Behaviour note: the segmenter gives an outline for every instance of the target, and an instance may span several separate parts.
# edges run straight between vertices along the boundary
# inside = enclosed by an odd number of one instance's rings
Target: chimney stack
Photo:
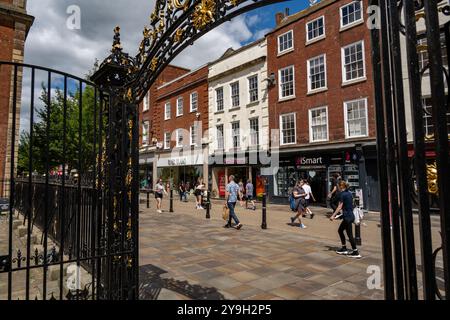
[[[285,16],[284,15],[282,12],[279,12],[275,14],[276,25],[278,26],[281,23]]]

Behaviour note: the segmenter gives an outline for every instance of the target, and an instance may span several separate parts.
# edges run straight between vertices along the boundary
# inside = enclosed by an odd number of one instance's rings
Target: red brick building
[[[0,60],[5,61],[23,62],[25,41],[29,30],[34,20],[32,16],[28,15],[26,9],[26,0],[0,0]],[[2,116],[0,118],[0,181],[8,180],[10,176],[10,166],[11,160],[10,149],[11,139],[12,107],[12,85],[13,75],[12,68],[7,66],[2,66],[0,69],[0,113]],[[18,122],[20,115],[20,98],[22,73],[19,68],[18,77],[18,97],[17,112],[16,116]],[[3,191],[3,183],[0,183],[0,196],[2,196]],[[18,137],[18,128],[15,136]]]
[[[188,69],[172,65],[168,65],[154,83],[151,87],[143,101],[139,107],[139,119],[141,120],[140,133],[140,177],[143,182],[143,186],[153,183],[153,165],[158,139],[157,133],[160,129],[160,121],[153,121],[158,118],[158,110],[155,106],[158,92],[157,88],[162,85],[179,77],[191,71]]]
[[[345,180],[349,181],[354,190],[361,189],[364,193],[363,199],[366,208],[377,209],[378,195],[375,143],[376,135],[371,58],[370,30],[366,25],[368,0],[323,0],[317,4],[288,17],[277,13],[277,27],[267,35],[268,49],[268,73],[275,80],[269,91],[269,106],[270,128],[279,132],[279,148],[280,170],[270,181],[270,193],[273,200],[284,200],[295,181],[300,178],[310,179],[317,201],[325,204],[330,187],[330,177],[336,172],[340,172]],[[272,141],[272,149],[278,142]]]
[[[193,184],[198,177],[208,177],[207,152],[207,145],[204,145],[203,135],[208,129],[208,66],[203,66],[157,87],[155,101],[155,115],[153,119],[153,125],[158,143],[154,165],[154,179],[159,177],[176,185],[181,182],[189,182]]]

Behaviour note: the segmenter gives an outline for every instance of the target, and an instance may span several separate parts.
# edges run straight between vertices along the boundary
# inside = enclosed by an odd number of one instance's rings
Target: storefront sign
[[[204,161],[203,154],[199,154],[197,155],[188,156],[180,157],[171,157],[171,155],[166,155],[168,156],[163,155],[158,159],[157,166],[161,168],[162,167],[171,167],[186,166],[203,165]]]
[[[228,165],[245,165],[247,162],[247,160],[244,156],[244,158],[225,158],[225,159],[224,163]]]
[[[317,157],[313,158],[307,157],[299,157],[297,158],[296,159],[296,166],[302,168],[312,168],[325,167],[326,164],[323,157]]]
[[[177,159],[168,159],[168,162],[169,166],[183,166],[187,165],[187,159],[185,158],[181,158]]]

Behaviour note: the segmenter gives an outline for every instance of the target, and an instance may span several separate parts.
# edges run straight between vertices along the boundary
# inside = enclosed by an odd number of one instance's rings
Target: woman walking
[[[343,218],[340,226],[338,230],[338,233],[341,240],[342,248],[336,251],[336,253],[342,255],[346,255],[353,258],[361,258],[361,255],[359,254],[353,234],[353,227],[352,225],[355,219],[353,211],[353,198],[352,194],[348,189],[348,185],[345,181],[341,181],[338,186],[340,191],[338,208],[337,207],[330,219],[332,221],[336,220],[337,214],[342,210],[343,214]],[[348,250],[346,246],[346,238],[344,232],[346,232],[350,242],[352,249]]]
[[[162,205],[163,194],[166,194],[167,196],[167,191],[166,191],[161,178],[160,178],[155,186],[154,193],[155,193],[155,197],[157,204],[157,211],[158,213],[162,213],[161,207]]]
[[[196,198],[196,209],[200,210],[205,208],[202,207],[202,199],[203,191],[205,190],[205,186],[203,182],[203,178],[199,177],[197,181],[197,182],[194,193]]]
[[[315,218],[314,217],[314,214],[310,209],[309,207],[311,200],[315,202],[316,201],[312,192],[312,191],[311,187],[306,179],[304,179],[302,183],[302,187],[304,190],[306,194],[305,199],[305,203],[304,207],[305,209],[305,213],[307,213],[309,214],[311,219]]]
[[[304,229],[308,228],[302,223],[301,217],[305,214],[305,207],[304,209],[305,202],[305,198],[306,194],[305,190],[301,187],[302,182],[298,181],[295,187],[293,188],[292,195],[295,200],[295,205],[297,213],[295,217],[291,217],[291,224],[295,224],[293,223],[297,220],[297,218],[300,223],[300,229]]]

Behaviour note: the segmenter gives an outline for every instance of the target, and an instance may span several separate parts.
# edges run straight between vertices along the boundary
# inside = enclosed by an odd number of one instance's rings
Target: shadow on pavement
[[[157,300],[160,294],[162,289],[168,290],[184,296],[190,299],[197,300],[225,300],[225,297],[215,288],[208,288],[197,285],[192,285],[185,281],[181,281],[170,278],[162,278],[161,275],[167,273],[166,271],[153,265],[144,265],[139,268],[139,277],[140,281],[139,292],[139,296],[140,300]]]

